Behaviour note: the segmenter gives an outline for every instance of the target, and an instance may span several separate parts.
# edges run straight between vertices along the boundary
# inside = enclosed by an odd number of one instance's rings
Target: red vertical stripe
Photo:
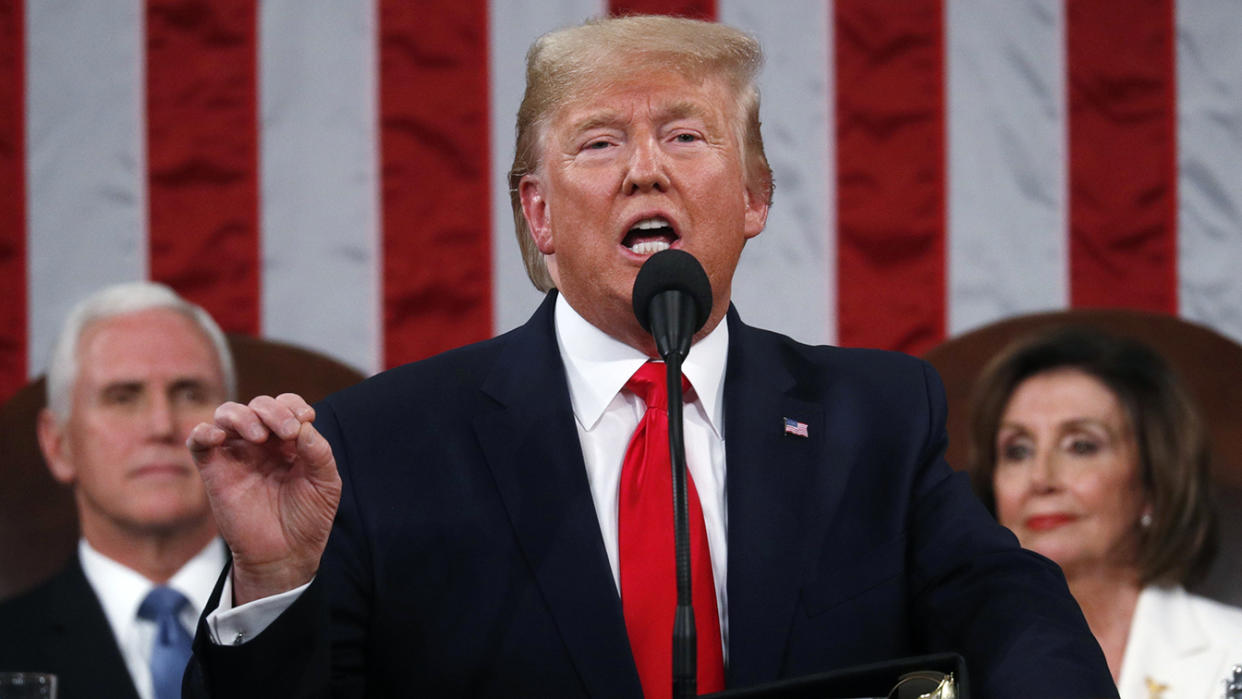
[[[1075,306],[1120,306],[1175,313],[1177,309],[1176,208],[1177,204],[1174,9],[1172,0],[1135,0],[1120,5],[1112,0],[1074,0],[1067,2],[1069,138],[1070,264],[1071,303]]]
[[[259,295],[257,62],[256,53],[257,15],[255,0],[147,0],[147,108],[149,183],[150,277],[168,284],[209,311],[227,331],[259,332]]]
[[[877,347],[919,353],[942,340],[945,332],[945,199],[944,44],[941,0],[837,0],[834,7],[838,213],[838,342],[843,345]]]
[[[715,0],[609,0],[609,13],[614,15],[635,14],[660,14],[708,20],[714,21],[717,17],[717,9]]]
[[[383,238],[384,363],[390,367],[492,335],[488,50],[488,4],[486,0],[380,0],[380,108]]]
[[[23,0],[0,0],[0,300],[0,367],[0,401],[8,400],[26,381],[27,363],[27,298],[24,116],[25,112],[24,23]]]

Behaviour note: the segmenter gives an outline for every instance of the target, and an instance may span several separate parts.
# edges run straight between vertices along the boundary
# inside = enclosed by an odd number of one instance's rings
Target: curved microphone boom
[[[688,496],[683,432],[681,366],[688,353],[694,334],[703,327],[711,311],[712,299],[710,283],[701,265],[692,255],[681,250],[669,249],[652,255],[642,266],[635,281],[632,300],[634,311],[642,327],[653,335],[659,353],[666,363],[668,434],[672,472],[673,520],[677,601],[673,634],[672,660],[673,698],[686,699],[697,695],[697,636],[693,605],[689,535]]]
[[[670,361],[670,354],[675,351],[678,360],[684,359],[688,353],[693,336],[705,323],[711,312],[712,298],[710,283],[703,268],[694,256],[682,250],[668,249],[651,256],[641,267],[634,284],[632,301],[634,311],[641,326],[653,335],[660,355],[666,362]]]

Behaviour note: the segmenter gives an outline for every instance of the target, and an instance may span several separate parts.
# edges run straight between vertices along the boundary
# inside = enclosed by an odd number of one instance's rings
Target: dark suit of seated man
[[[210,416],[215,404],[233,394],[233,362],[221,331],[207,313],[158,284],[139,282],[108,287],[83,300],[68,314],[55,345],[48,371],[48,407],[39,415],[38,438],[46,461],[55,479],[73,487],[81,531],[77,555],[51,580],[0,605],[0,670],[49,672],[58,676],[60,699],[83,697],[162,699],[178,696],[194,621],[205,605],[227,552],[217,535],[204,487],[184,442],[195,424]],[[168,600],[170,621],[183,627],[165,648],[155,601]]]
[[[953,650],[965,656],[978,696],[1115,697],[1105,662],[1055,565],[1018,547],[944,462],[944,398],[938,378],[925,363],[900,354],[805,345],[746,325],[730,304],[731,280],[744,244],[763,230],[773,189],[760,138],[755,76],[762,58],[756,41],[723,25],[662,17],[601,20],[543,36],[530,51],[511,182],[518,236],[532,281],[549,296],[527,324],[503,336],[381,374],[312,408],[292,394],[224,406],[189,439],[235,562],[218,590],[221,605],[201,622],[186,687],[197,696],[669,696],[672,606],[659,589],[672,590],[670,524],[647,514],[670,496],[643,455],[660,452],[659,401],[641,379],[657,348],[630,308],[636,272],[651,255],[671,246],[701,261],[711,286],[712,309],[683,366],[694,580],[706,586],[695,598],[700,691],[737,687],[912,654]]]

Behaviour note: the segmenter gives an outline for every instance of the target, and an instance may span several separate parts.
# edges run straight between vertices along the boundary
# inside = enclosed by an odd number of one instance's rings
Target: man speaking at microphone
[[[675,584],[663,365],[631,305],[636,276],[648,257],[670,247],[697,257],[710,283],[711,308],[682,367],[699,691],[704,693],[921,653],[955,650],[965,656],[977,696],[1115,696],[1104,660],[1054,565],[1019,548],[943,461],[945,404],[938,378],[925,363],[899,354],[809,346],[745,325],[730,303],[732,277],[745,244],[764,230],[773,183],[762,149],[755,80],[762,56],[755,40],[720,24],[642,16],[596,21],[543,36],[531,49],[510,180],[517,228],[529,275],[548,297],[525,325],[500,337],[386,372],[311,408],[292,394],[223,406],[189,438],[233,559],[217,609],[202,622],[186,686],[214,696],[426,696],[668,697]]]

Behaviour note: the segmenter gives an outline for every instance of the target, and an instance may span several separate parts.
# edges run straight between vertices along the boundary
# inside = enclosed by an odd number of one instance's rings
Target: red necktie
[[[654,699],[672,696],[672,643],[676,598],[671,461],[668,431],[666,369],[664,364],[647,362],[628,381],[625,388],[644,400],[647,408],[630,441],[622,467],[619,500],[619,561],[622,599],[626,628],[646,699]],[[720,691],[725,685],[719,624],[711,562],[701,506],[692,480],[687,479],[688,488],[693,596],[697,640],[697,687],[699,694]],[[683,390],[690,386],[683,376]]]

